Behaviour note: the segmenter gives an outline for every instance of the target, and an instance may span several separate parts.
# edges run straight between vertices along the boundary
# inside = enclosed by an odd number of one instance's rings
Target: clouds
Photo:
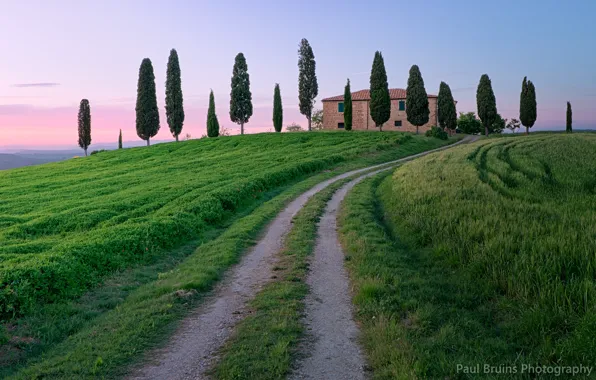
[[[44,88],[55,87],[60,86],[60,83],[50,82],[39,82],[35,83],[21,83],[13,84],[12,87],[23,88],[35,87],[36,88]]]

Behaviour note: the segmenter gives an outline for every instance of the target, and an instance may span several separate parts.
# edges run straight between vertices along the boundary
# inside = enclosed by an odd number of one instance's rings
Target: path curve
[[[247,304],[263,286],[269,282],[273,275],[273,268],[278,259],[277,253],[283,248],[284,238],[290,230],[292,219],[311,197],[331,184],[342,179],[371,170],[391,167],[395,165],[433,152],[446,149],[465,141],[465,139],[450,145],[400,159],[344,173],[320,183],[296,198],[269,224],[264,235],[252,249],[230,271],[225,280],[220,283],[202,305],[182,322],[179,328],[170,338],[166,345],[149,353],[150,361],[132,371],[128,379],[166,379],[173,380],[206,378],[206,372],[214,364],[215,355],[232,333],[234,327],[247,312]]]
[[[339,242],[337,230],[337,213],[343,199],[353,187],[364,179],[395,167],[395,164],[370,172],[354,179],[338,189],[328,202],[317,227],[318,231],[313,256],[310,263],[307,281],[310,291],[305,301],[305,323],[311,339],[306,342],[302,350],[309,353],[297,363],[296,369],[289,378],[294,379],[340,379],[358,380],[367,378],[364,356],[358,343],[358,328],[354,320],[349,278],[344,265],[345,256]],[[476,141],[476,137],[461,139],[460,143]],[[410,159],[431,153],[431,151],[419,155],[408,157]]]

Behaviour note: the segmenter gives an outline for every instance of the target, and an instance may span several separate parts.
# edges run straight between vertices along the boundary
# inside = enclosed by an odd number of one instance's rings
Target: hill
[[[0,170],[10,169],[15,168],[26,166],[36,165],[52,161],[53,160],[46,160],[39,158],[29,156],[25,156],[17,154],[4,153],[0,153]]]
[[[444,144],[438,140],[398,133],[299,133],[295,134],[267,134],[196,140],[106,152],[62,162],[1,172],[0,177],[0,259],[0,314],[7,318],[30,313],[41,304],[77,297],[101,280],[105,275],[139,263],[150,263],[171,249],[197,237],[267,192],[315,173],[364,156],[373,161],[425,150]]]
[[[422,378],[459,378],[478,363],[518,372],[506,372],[509,379],[534,377],[527,368],[522,372],[522,363],[538,366],[587,366],[596,361],[596,255],[596,134],[547,134],[489,139],[417,160],[398,168],[392,176],[363,184],[350,195],[342,220],[344,241],[352,258],[350,263],[357,289],[355,299],[358,305],[375,373],[400,374]]]

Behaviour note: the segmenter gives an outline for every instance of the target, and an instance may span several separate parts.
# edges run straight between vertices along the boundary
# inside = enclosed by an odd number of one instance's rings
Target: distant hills
[[[0,170],[11,169],[25,166],[29,166],[52,162],[63,161],[78,156],[84,156],[83,150],[79,149],[62,149],[58,150],[52,149],[29,149],[18,147],[0,147]],[[90,153],[95,150],[99,150],[103,149],[110,150],[115,149],[115,144],[111,143],[99,143],[91,145],[88,152]],[[143,141],[132,141],[123,143],[125,148],[144,146],[147,144]],[[151,141],[152,145],[169,141],[166,140],[162,141]]]

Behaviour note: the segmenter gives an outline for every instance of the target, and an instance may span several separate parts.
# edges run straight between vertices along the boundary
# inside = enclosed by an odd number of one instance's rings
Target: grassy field
[[[323,133],[315,135],[299,134],[273,134],[194,141],[103,153],[92,157],[30,168],[0,172],[0,315],[7,316],[25,314],[39,304],[80,295],[104,275],[137,262],[151,262],[164,249],[170,249],[197,236],[205,228],[224,219],[248,199],[299,177],[323,170],[345,160],[391,148],[412,138],[402,134]]]
[[[90,158],[3,173],[0,177],[0,193],[21,195],[2,199],[2,213],[10,202],[21,212],[1,217],[12,222],[1,224],[0,235],[12,250],[2,250],[2,278],[12,280],[4,283],[4,322],[0,337],[1,375],[22,378],[45,376],[55,378],[118,377],[130,362],[138,359],[146,348],[154,346],[175,326],[173,322],[185,315],[252,243],[263,226],[291,199],[317,182],[352,168],[398,158],[443,145],[443,141],[398,133],[377,134],[369,133],[318,133],[247,136],[196,141],[97,154]],[[70,201],[77,207],[108,209],[130,204],[129,219],[116,216],[85,228],[73,228],[55,209],[68,206]],[[49,219],[66,222],[58,235],[47,229],[43,234],[24,237],[18,243],[15,233]],[[55,291],[42,289],[28,275],[55,282]],[[46,251],[17,253],[19,246],[46,246]],[[24,293],[36,301],[12,303],[20,307],[7,308],[6,300],[18,301]],[[85,195],[74,197],[71,188],[86,188]],[[122,243],[137,248],[120,251]],[[81,293],[99,283],[103,284],[79,297]],[[144,233],[127,234],[133,227]],[[30,260],[10,261],[20,255]],[[67,289],[70,280],[78,290]],[[135,202],[135,194],[147,203]],[[46,198],[48,202],[36,202],[34,198]],[[165,189],[178,189],[172,195]],[[117,202],[124,196],[128,202]],[[68,173],[64,178],[55,173]],[[160,204],[147,207],[152,201]],[[152,195],[145,198],[145,190]]]
[[[341,217],[342,241],[350,257],[349,265],[356,288],[355,300],[363,326],[365,346],[376,378],[474,378],[456,365],[472,366],[485,363],[506,371],[506,366],[516,366],[517,373],[487,375],[482,378],[534,378],[537,373],[522,372],[522,364],[558,366],[595,366],[596,357],[596,134],[541,134],[537,136],[490,139],[429,156],[404,165],[387,178],[367,181],[356,188],[346,201]],[[557,377],[553,372],[545,377]]]

